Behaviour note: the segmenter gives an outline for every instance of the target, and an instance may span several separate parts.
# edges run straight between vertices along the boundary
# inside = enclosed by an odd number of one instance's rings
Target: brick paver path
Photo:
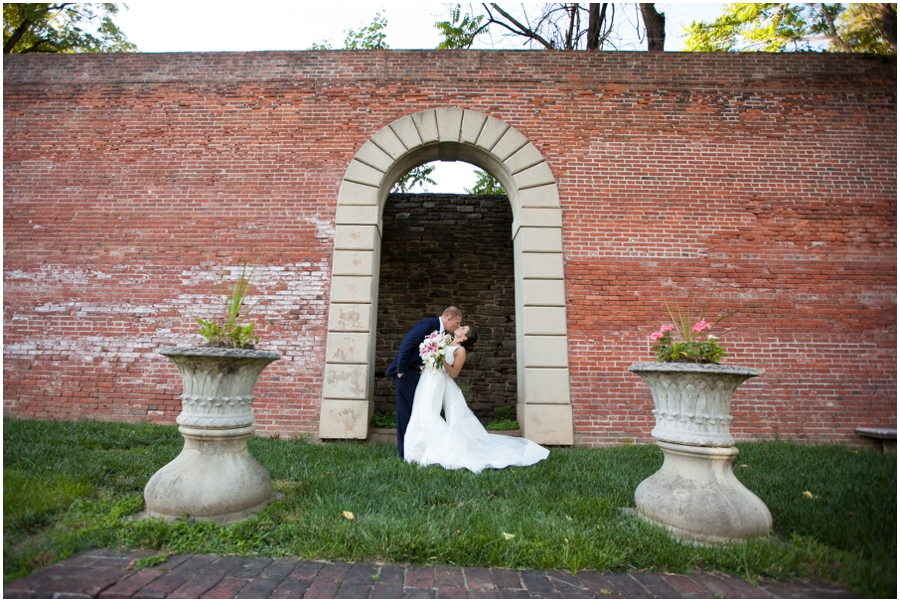
[[[103,549],[86,552],[4,586],[4,598],[238,598],[448,598],[452,599],[523,598],[849,598],[848,592],[822,583],[800,580],[776,582],[762,581],[755,585],[733,576],[704,573],[685,575],[650,573],[618,573],[582,571],[575,575],[564,571],[464,568],[444,566],[424,567],[369,563],[328,562],[291,559],[245,558],[200,554],[170,556],[166,562],[147,568],[131,569],[132,562],[154,554],[150,552],[124,552]]]

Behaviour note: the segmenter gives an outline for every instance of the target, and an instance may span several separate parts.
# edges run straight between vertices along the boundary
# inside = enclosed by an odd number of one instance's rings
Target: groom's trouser
[[[418,369],[414,368],[409,372],[405,373],[402,378],[395,375],[394,380],[397,392],[397,434],[398,452],[400,457],[404,459],[404,439],[408,424],[410,420],[415,392],[420,375]]]

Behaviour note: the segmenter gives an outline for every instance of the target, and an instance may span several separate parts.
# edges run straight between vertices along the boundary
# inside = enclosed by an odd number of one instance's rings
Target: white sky
[[[225,0],[214,2],[154,0],[129,0],[115,18],[116,23],[141,52],[201,52],[291,50],[304,50],[327,41],[334,48],[341,48],[348,29],[358,30],[370,23],[377,12],[387,19],[386,42],[391,49],[433,49],[441,41],[434,22],[450,19],[448,13],[453,4],[394,2],[341,3],[256,0],[252,2]],[[721,13],[722,3],[657,3],[657,9],[666,15],[666,50],[673,51],[683,50],[683,28],[693,20],[711,20]],[[461,162],[454,163],[440,162],[432,177],[439,182],[430,192],[463,192],[463,188],[471,188],[475,181],[471,166]],[[616,6],[622,48],[635,50],[645,48],[645,42],[638,40],[635,25],[639,21],[634,4]],[[521,48],[521,41],[501,40],[495,47]],[[486,41],[475,47],[488,48]]]

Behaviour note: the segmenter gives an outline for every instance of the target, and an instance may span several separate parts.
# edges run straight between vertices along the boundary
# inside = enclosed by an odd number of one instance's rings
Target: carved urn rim
[[[277,360],[281,358],[279,353],[271,351],[264,351],[252,349],[239,349],[233,348],[211,347],[180,346],[162,349],[158,353],[167,357],[180,356],[207,357],[217,357],[233,359],[262,359]]]
[[[752,368],[738,366],[706,363],[708,364],[679,362],[650,362],[646,363],[635,363],[629,369],[630,372],[638,373],[643,372],[663,372],[670,373],[674,372],[693,373],[730,374],[748,377],[749,378],[759,376],[759,372]]]

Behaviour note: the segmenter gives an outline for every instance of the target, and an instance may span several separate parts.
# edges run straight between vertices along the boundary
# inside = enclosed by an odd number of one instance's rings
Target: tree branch
[[[495,19],[489,8],[484,3],[483,5],[488,15],[489,21],[497,24],[509,30],[517,35],[521,35],[534,40],[541,44],[547,49],[554,49],[555,47],[552,42],[549,42],[535,32],[520,23],[496,4],[492,2],[491,6],[518,29],[518,30],[503,22]]]
[[[3,54],[9,54],[18,43],[27,31],[31,28],[34,23],[32,20],[25,19],[16,29],[3,48]]]
[[[880,28],[882,36],[889,46],[895,50],[897,46],[897,9],[896,4],[886,3],[878,4],[878,11],[880,19]]]
[[[820,5],[821,9],[828,26],[828,34],[825,36],[843,52],[849,52],[851,51],[847,43],[842,39],[840,37],[836,29],[833,19],[824,3]]]
[[[569,13],[569,26],[567,30],[565,41],[565,48],[569,50],[573,49],[573,32],[575,25],[576,17],[578,13],[578,4],[573,4]]]

